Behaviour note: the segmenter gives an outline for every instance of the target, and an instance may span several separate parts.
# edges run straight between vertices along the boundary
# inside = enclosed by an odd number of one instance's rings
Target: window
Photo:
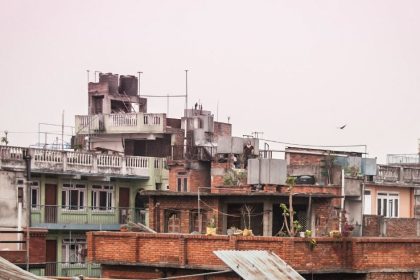
[[[17,192],[17,203],[22,203],[22,207],[25,208],[24,197],[24,183],[25,183],[23,179],[18,179],[16,180]]]
[[[34,210],[39,210],[40,208],[40,195],[39,182],[35,181],[33,181],[31,185],[31,208]]]
[[[91,203],[94,210],[108,211],[112,210],[113,202],[113,186],[105,185],[104,186],[98,185],[93,185],[92,188],[92,199]]]
[[[177,180],[177,188],[178,192],[187,192],[188,190],[188,179],[186,173],[178,173]]]
[[[372,214],[371,205],[372,204],[371,197],[371,191],[369,190],[365,190],[364,193],[364,205],[363,214],[368,215]]]
[[[397,217],[399,217],[399,194],[397,193],[378,193],[377,202],[377,214],[380,215],[390,218]]]
[[[85,185],[81,184],[63,184],[62,195],[62,207],[63,209],[72,210],[83,210],[85,206],[85,197],[86,189]]]
[[[200,232],[199,224],[200,224],[198,212],[197,210],[193,210],[190,214],[190,232]],[[207,221],[205,212],[201,210],[200,212],[201,220],[201,233],[203,233],[206,228],[206,225]]]
[[[165,216],[165,232],[170,233],[179,233],[180,231],[180,213],[179,213],[175,211],[168,211]]]
[[[84,238],[73,238],[71,239],[64,239],[62,245],[62,262],[66,264],[85,263],[86,255],[86,239]]]

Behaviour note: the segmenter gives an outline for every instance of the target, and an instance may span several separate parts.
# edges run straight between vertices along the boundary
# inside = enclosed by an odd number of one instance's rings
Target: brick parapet
[[[339,239],[326,237],[316,238],[317,244],[313,249],[309,244],[310,239],[302,238],[267,237],[217,236],[193,235],[105,232],[89,232],[88,237],[88,261],[106,264],[123,264],[140,265],[163,267],[161,266],[197,269],[225,269],[226,265],[212,253],[216,250],[269,250],[275,253],[297,270],[303,273],[313,270],[329,272],[362,272],[379,270],[396,271],[406,270],[419,271],[420,267],[420,239],[412,238],[343,238]]]

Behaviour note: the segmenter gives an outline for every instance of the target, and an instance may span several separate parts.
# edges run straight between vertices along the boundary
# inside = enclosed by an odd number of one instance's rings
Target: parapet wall
[[[269,250],[274,252],[300,273],[307,273],[311,271],[336,273],[345,272],[396,271],[420,271],[420,239],[410,238],[316,238],[317,245],[312,249],[309,243],[310,239],[301,238],[213,236],[165,234],[130,233],[110,232],[89,232],[88,237],[88,260],[92,262],[111,265],[134,265],[198,269],[227,269],[226,265],[212,253],[216,250]]]

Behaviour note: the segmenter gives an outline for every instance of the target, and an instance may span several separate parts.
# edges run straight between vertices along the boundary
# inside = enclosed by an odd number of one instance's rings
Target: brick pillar
[[[185,236],[181,236],[179,239],[180,252],[179,265],[184,266],[187,264],[187,240],[183,237]]]
[[[230,236],[229,239],[229,246],[231,250],[237,250],[238,248],[237,241],[237,237],[235,236]]]

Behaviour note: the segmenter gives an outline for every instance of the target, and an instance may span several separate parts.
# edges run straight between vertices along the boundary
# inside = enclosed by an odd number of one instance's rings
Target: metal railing
[[[420,158],[418,154],[388,154],[387,157],[387,164],[420,164]]]
[[[138,208],[109,207],[103,206],[91,207],[93,206],[79,206],[75,205],[71,206],[53,205],[37,205],[37,211],[32,211],[31,216],[31,221],[33,225],[48,223],[59,224],[79,224],[108,225],[125,224],[129,222],[139,223],[145,223],[145,210]]]
[[[217,152],[217,147],[211,146],[194,146],[175,145],[171,146],[171,159],[174,160],[181,160],[185,159],[194,160],[198,160],[209,161],[213,159]]]
[[[87,277],[92,277],[99,278],[101,273],[100,264],[85,263],[87,262],[82,263],[60,262],[48,262],[45,266],[45,270],[41,270],[38,276],[49,276],[66,277],[70,277],[80,275]]]

